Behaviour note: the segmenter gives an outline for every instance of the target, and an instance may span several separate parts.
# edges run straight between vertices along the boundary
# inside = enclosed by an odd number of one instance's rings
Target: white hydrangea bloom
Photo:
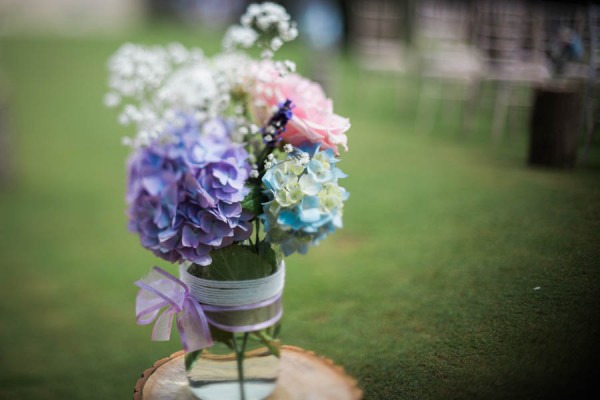
[[[318,194],[320,201],[321,210],[324,212],[330,212],[338,208],[341,213],[346,193],[345,189],[331,182],[327,182],[322,185],[323,189]]]
[[[313,179],[309,174],[305,174],[300,177],[299,182],[300,188],[303,194],[311,196],[317,195],[321,189],[321,184]]]

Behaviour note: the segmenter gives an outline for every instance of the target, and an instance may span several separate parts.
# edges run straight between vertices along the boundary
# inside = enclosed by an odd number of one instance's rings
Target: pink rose
[[[331,99],[327,98],[320,85],[296,74],[289,74],[284,77],[279,76],[272,62],[264,61],[254,66],[253,71],[254,79],[250,89],[251,99],[250,109],[254,116],[260,124],[265,125],[273,113],[273,108],[288,99],[295,105],[293,109],[293,117],[288,123],[281,137],[284,141],[295,146],[308,142],[321,144],[321,149],[332,148],[337,155],[339,144],[347,151],[347,138],[345,133],[350,127],[349,120],[333,113],[333,105]]]

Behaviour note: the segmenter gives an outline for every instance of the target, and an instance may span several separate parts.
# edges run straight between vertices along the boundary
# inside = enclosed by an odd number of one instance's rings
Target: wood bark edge
[[[334,363],[331,359],[318,355],[312,351],[305,350],[296,346],[284,345],[281,349],[290,352],[300,353],[325,364],[341,378],[345,382],[346,382],[352,393],[354,400],[358,400],[362,398],[363,392],[359,387],[357,381],[353,378],[346,374],[344,368]],[[182,350],[172,354],[169,356],[156,361],[152,366],[144,371],[136,383],[134,389],[133,400],[143,400],[142,395],[143,389],[146,382],[155,371],[164,364],[176,358],[184,355],[184,351]]]
[[[144,371],[141,376],[135,384],[133,396],[133,400],[142,400],[142,394],[144,386],[146,382],[149,378],[159,367],[168,362],[180,356],[184,356],[184,351],[183,350],[176,352],[167,357],[158,360],[149,368]]]

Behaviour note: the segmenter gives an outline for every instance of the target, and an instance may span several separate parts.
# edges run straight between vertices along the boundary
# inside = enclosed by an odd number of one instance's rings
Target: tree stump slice
[[[358,388],[356,380],[346,374],[342,367],[338,366],[329,359],[319,356],[312,352],[293,346],[282,346],[281,370],[275,391],[266,400],[306,400],[310,399],[329,400],[358,400],[362,398],[362,390]],[[133,400],[196,400],[188,387],[184,364],[184,352],[180,351],[166,358],[159,360],[150,368],[145,371],[135,385]]]

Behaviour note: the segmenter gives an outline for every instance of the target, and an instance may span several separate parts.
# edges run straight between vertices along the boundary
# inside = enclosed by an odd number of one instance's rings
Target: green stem
[[[238,375],[238,379],[240,387],[240,399],[245,400],[244,379],[244,368],[243,370],[244,354],[246,349],[247,341],[249,336],[249,332],[245,332],[243,336],[241,348],[242,349],[238,348],[237,341],[234,334],[233,338],[233,342],[236,355],[237,367]]]
[[[261,174],[264,174],[264,162],[266,161],[267,157],[273,150],[274,149],[268,146],[265,146],[260,153],[257,158],[257,165]]]
[[[258,255],[259,251],[259,238],[260,222],[259,218],[256,218],[255,231],[256,229],[256,237],[255,242],[256,252]]]

